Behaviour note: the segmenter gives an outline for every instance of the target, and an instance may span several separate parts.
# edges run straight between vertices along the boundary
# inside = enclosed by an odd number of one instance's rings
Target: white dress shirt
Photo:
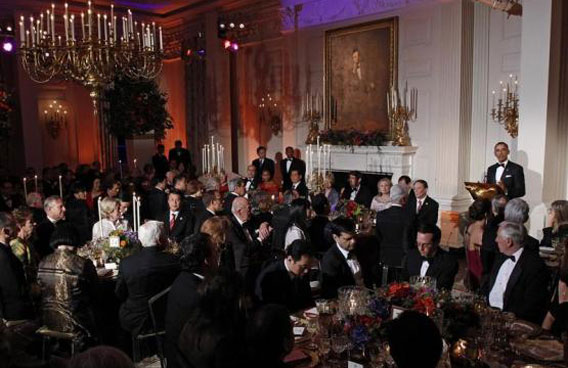
[[[295,225],[291,225],[288,229],[285,235],[284,251],[285,250],[287,250],[288,246],[294,241],[299,239],[300,240],[306,240],[305,235],[303,231],[298,227]]]
[[[355,280],[357,285],[363,285],[363,279],[361,273],[361,267],[357,259],[353,258],[349,259],[348,257],[350,252],[344,249],[337,243],[336,244],[337,247],[345,258],[348,265],[353,274]]]
[[[500,181],[504,171],[508,163],[508,160],[506,160],[502,163],[497,163],[505,165],[503,167],[499,166],[497,168],[495,174],[495,183],[497,183]]]
[[[430,264],[427,260],[423,260],[422,263],[420,271],[420,277],[425,277],[429,268]]]
[[[501,309],[503,309],[504,299],[504,295],[511,275],[513,271],[523,252],[523,248],[521,248],[512,255],[515,257],[515,261],[508,259],[502,264],[499,270],[496,278],[495,283],[489,294],[489,302],[490,306]]]
[[[286,159],[286,172],[289,172],[290,171],[291,163],[292,165],[292,160],[290,159]]]
[[[353,200],[354,201],[360,188],[360,186],[358,186],[358,187],[352,190],[350,196],[350,200]]]

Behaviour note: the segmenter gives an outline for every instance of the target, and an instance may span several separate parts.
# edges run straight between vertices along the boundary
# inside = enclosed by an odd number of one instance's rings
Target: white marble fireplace
[[[352,147],[338,146],[331,146],[331,171],[347,171],[355,170],[366,173],[390,173],[395,181],[402,175],[407,175],[413,178],[414,171],[413,169],[414,157],[419,147],[373,146],[356,146]]]

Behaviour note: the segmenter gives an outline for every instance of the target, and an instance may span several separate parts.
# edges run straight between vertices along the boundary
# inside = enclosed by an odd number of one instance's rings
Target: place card
[[[298,336],[302,336],[305,330],[305,327],[293,327],[293,331],[294,335]]]
[[[110,236],[109,239],[109,244],[110,248],[119,248],[120,246],[120,238],[117,236]]]
[[[363,365],[352,361],[348,361],[348,368],[364,368],[364,366]]]

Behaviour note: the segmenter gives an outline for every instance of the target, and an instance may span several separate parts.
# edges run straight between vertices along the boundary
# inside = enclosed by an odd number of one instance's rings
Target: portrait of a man
[[[381,130],[389,133],[390,127],[387,115],[386,96],[389,87],[396,77],[396,62],[397,18],[391,18],[386,20],[343,28],[326,32],[326,87],[328,102],[328,112],[336,115],[331,129]]]

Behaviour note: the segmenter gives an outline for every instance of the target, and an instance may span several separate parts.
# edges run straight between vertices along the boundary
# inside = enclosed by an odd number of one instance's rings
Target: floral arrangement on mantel
[[[320,132],[319,135],[322,142],[328,144],[348,147],[361,146],[384,146],[388,140],[388,136],[386,133],[377,130],[373,131],[361,131],[353,129],[347,130],[332,130],[328,129]]]
[[[4,86],[0,85],[0,140],[5,140],[11,137],[12,131],[12,114],[13,110],[12,103],[12,98],[11,94],[7,92]]]
[[[110,133],[118,137],[130,138],[137,135],[153,134],[155,139],[160,139],[164,138],[166,130],[173,128],[173,123],[171,117],[166,108],[167,100],[167,94],[161,92],[156,82],[152,80],[131,80],[127,78],[117,78],[114,82],[111,88],[106,91],[105,98],[108,102],[106,112],[108,115],[108,125]]]

